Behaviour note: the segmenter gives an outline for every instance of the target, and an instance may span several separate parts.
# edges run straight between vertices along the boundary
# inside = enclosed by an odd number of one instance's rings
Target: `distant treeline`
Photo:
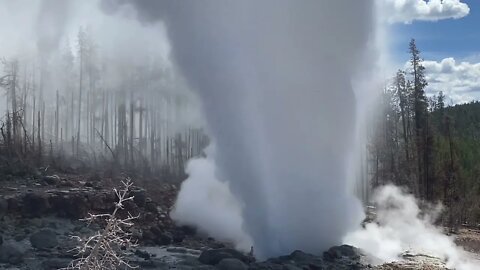
[[[191,126],[184,120],[196,111],[192,109],[192,100],[187,91],[178,85],[178,81],[161,58],[141,52],[126,56],[131,58],[131,62],[104,54],[87,30],[80,28],[74,47],[67,45],[65,49],[53,53],[7,59],[3,59],[3,73],[0,77],[0,86],[4,91],[6,102],[4,117],[0,118],[0,156],[4,161],[0,167],[6,174],[22,174],[26,167],[50,166],[67,167],[74,163],[93,168],[108,168],[116,170],[133,170],[153,174],[164,173],[170,176],[182,176],[184,172],[184,163],[192,157],[200,155],[208,142],[208,138],[200,128]]]
[[[423,201],[433,203],[442,202],[446,209],[443,216],[444,224],[454,228],[460,224],[477,225],[480,221],[480,102],[474,102],[467,104],[451,106],[444,105],[446,98],[442,91],[429,98],[424,94],[427,83],[422,59],[414,39],[409,43],[410,65],[407,70],[399,70],[385,89],[382,96],[382,109],[376,118],[376,130],[370,134],[368,147],[371,184],[375,186],[392,183],[403,186]]]

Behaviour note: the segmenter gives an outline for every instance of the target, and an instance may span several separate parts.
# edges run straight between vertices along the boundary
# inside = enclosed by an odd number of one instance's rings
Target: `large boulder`
[[[43,182],[47,185],[56,185],[60,183],[61,181],[60,177],[56,175],[53,175],[49,176],[45,176],[42,178]]]
[[[252,269],[282,269],[280,270],[300,268],[307,269],[324,269],[324,263],[321,257],[317,256],[298,250],[291,252],[291,255],[281,256],[276,258],[272,258],[263,263],[255,264],[255,267]],[[281,265],[281,268],[277,267]]]
[[[239,260],[234,258],[225,258],[227,259],[222,259],[217,265],[216,267],[220,270],[247,270],[248,268],[248,266],[246,264]]]
[[[233,258],[241,261],[245,263],[249,263],[253,260],[240,252],[233,249],[226,248],[222,248],[220,249],[212,249],[206,250],[202,252],[199,258],[199,261],[204,264],[211,265],[217,265],[221,260],[225,259],[229,259]]]
[[[352,246],[346,245],[340,245],[342,246],[337,246],[331,247],[328,251],[324,252],[323,256],[325,260],[330,261],[334,261],[339,259],[343,259],[358,260],[362,254],[360,250]]]
[[[37,232],[31,235],[30,238],[31,245],[35,248],[40,249],[50,249],[56,247],[58,244],[56,233],[51,230],[45,229]]]
[[[289,259],[296,262],[306,262],[311,261],[317,259],[317,257],[313,255],[299,250],[294,250],[288,257]]]

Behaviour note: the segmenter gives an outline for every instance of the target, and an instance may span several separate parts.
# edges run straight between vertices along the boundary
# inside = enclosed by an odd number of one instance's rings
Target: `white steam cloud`
[[[213,0],[153,1],[105,0],[102,6],[112,12],[118,9],[118,3],[128,3],[136,8],[140,20],[146,24],[162,20],[166,26],[174,60],[191,87],[198,92],[216,148],[215,153],[209,151],[207,158],[192,160],[187,167],[188,178],[182,185],[172,217],[180,223],[198,226],[199,230],[219,239],[233,242],[241,249],[248,249],[253,244],[257,257],[265,257],[285,254],[295,249],[317,254],[333,245],[343,242],[357,246],[385,261],[398,260],[401,253],[412,249],[444,259],[449,266],[464,270],[477,268],[448,236],[432,225],[433,215],[422,215],[413,197],[392,186],[384,187],[377,192],[374,198],[378,208],[378,224],[368,224],[362,229],[357,229],[364,215],[360,203],[349,191],[348,186],[354,150],[356,125],[359,105],[354,93],[360,89],[352,88],[351,81],[357,78],[359,63],[371,56],[369,63],[377,62],[376,39],[379,33],[374,19],[375,1],[321,1],[313,0],[217,1]],[[361,89],[369,88],[372,70],[363,70],[368,83],[360,81]],[[452,4],[456,1],[443,1]]]
[[[358,247],[386,262],[401,260],[399,257],[405,251],[435,256],[447,262],[447,267],[462,270],[468,270],[479,269],[480,264],[472,260],[466,252],[455,244],[453,238],[444,234],[441,229],[434,226],[433,223],[439,212],[439,208],[434,209],[429,213],[422,213],[419,208],[415,199],[412,194],[407,194],[397,187],[389,185],[380,188],[376,191],[373,197],[373,201],[377,207],[376,212],[377,223],[369,223],[363,228],[353,232],[347,235],[344,240],[345,243]]]
[[[37,35],[37,46],[39,51],[48,54],[57,49],[63,36],[65,31],[65,27],[70,10],[70,4],[68,1],[56,0],[41,0],[35,28]]]
[[[182,183],[180,192],[174,209],[170,214],[172,218],[182,225],[192,225],[198,228],[199,231],[215,237],[219,240],[235,244],[236,248],[244,251],[248,251],[252,245],[252,241],[242,228],[242,222],[241,203],[232,195],[228,183],[218,180],[215,175],[215,161],[211,158],[213,154],[213,148],[211,145],[207,151],[207,158],[197,158],[190,160],[186,168],[186,172],[190,177]]]
[[[354,90],[351,83],[358,71],[360,63],[368,56],[375,63],[375,58],[368,53],[373,53],[376,30],[374,1],[351,1],[347,0],[325,1],[310,0],[224,1],[127,1],[135,6],[142,21],[164,20],[166,26],[174,59],[191,87],[197,91],[202,102],[211,135],[216,145],[215,162],[215,178],[227,182],[233,195],[241,205],[242,228],[252,238],[256,256],[263,257],[285,254],[297,248],[315,254],[341,242],[343,236],[363,219],[361,204],[349,189],[348,173],[353,156],[356,126],[355,116],[357,112]],[[181,190],[175,213],[198,211],[206,204],[184,204]],[[193,170],[183,188],[198,178]],[[201,227],[206,225],[200,220],[189,220]],[[104,7],[111,7],[111,0]]]

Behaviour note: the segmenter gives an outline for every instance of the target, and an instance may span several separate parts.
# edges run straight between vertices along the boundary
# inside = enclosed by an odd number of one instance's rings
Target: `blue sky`
[[[449,97],[451,104],[469,102],[473,100],[480,100],[480,0],[385,0],[389,8],[395,23],[390,25],[390,46],[391,59],[398,68],[402,68],[408,59],[408,44],[411,38],[415,38],[417,42],[417,47],[421,50],[429,84],[427,94],[432,95],[442,91]]]
[[[447,57],[453,57],[457,59],[466,59],[475,55],[479,61],[480,50],[480,0],[466,0],[461,2],[468,4],[470,8],[470,12],[467,16],[457,19],[447,19],[436,21],[415,21],[409,24],[398,23],[392,26],[394,35],[392,38],[394,56],[396,60],[405,60],[409,57],[406,53],[408,47],[408,43],[411,38],[415,38],[424,58],[430,60],[440,60]]]

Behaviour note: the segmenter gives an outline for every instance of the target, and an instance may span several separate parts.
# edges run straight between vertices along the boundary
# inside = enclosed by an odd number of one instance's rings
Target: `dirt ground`
[[[440,259],[424,255],[416,255],[414,256],[408,256],[404,257],[405,260],[401,262],[397,262],[387,263],[373,269],[377,270],[445,270],[447,269],[444,263]],[[463,247],[466,251],[470,253],[473,259],[480,261],[480,229],[474,228],[469,228],[463,227],[453,236],[457,245]]]
[[[467,251],[476,254],[479,258],[480,256],[480,229],[474,228],[461,228],[458,233],[459,234],[455,235],[456,239],[455,241],[457,245],[461,246]]]

